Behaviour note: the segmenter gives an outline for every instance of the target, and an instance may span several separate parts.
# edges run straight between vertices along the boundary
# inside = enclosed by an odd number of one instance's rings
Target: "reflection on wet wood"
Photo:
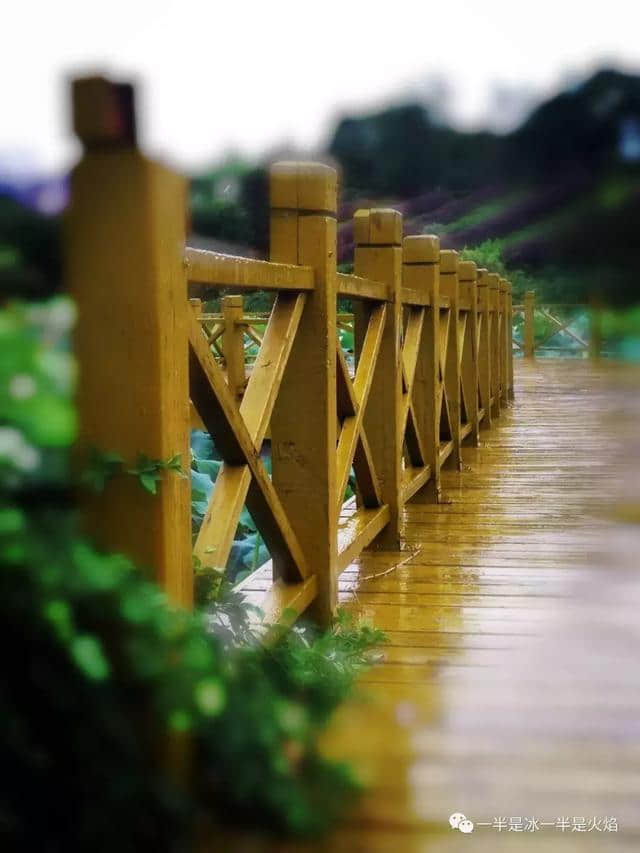
[[[357,811],[330,839],[304,849],[339,851],[459,851],[463,842],[480,851],[531,849],[574,851],[640,849],[640,689],[637,558],[640,530],[616,522],[617,508],[637,501],[638,438],[634,438],[640,404],[637,372],[581,362],[549,361],[517,365],[515,406],[502,411],[500,430],[482,431],[481,448],[463,448],[464,472],[442,471],[444,505],[408,505],[404,512],[401,551],[361,555],[340,577],[341,602],[389,633],[383,661],[363,678],[359,698],[341,710],[327,734],[323,748],[331,754],[352,760],[371,787]],[[469,843],[448,826],[448,816],[457,810],[478,823],[499,816],[535,816],[548,823],[564,816],[616,816],[619,832],[564,832],[552,827],[521,834],[477,826]]]

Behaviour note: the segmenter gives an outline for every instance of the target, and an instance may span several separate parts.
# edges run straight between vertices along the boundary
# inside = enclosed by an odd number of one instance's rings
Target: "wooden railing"
[[[513,319],[522,318],[522,341],[513,336],[513,348],[527,358],[533,358],[537,352],[542,355],[552,355],[572,354],[599,358],[603,350],[600,307],[584,303],[537,303],[535,291],[526,291],[522,304],[513,305],[512,311]],[[576,331],[575,324],[580,319],[586,319],[586,331]],[[559,345],[553,346],[549,342],[558,335],[564,336],[563,346]],[[536,318],[542,320],[542,329],[538,335],[536,331]]]
[[[92,534],[107,547],[121,549],[142,564],[155,567],[157,579],[179,605],[191,606],[193,554],[205,565],[225,566],[243,506],[247,507],[267,545],[273,561],[273,586],[262,604],[267,620],[278,620],[287,609],[300,613],[312,604],[317,618],[327,621],[336,609],[338,575],[364,549],[398,549],[403,505],[409,501],[439,501],[442,465],[461,470],[462,445],[478,443],[481,428],[490,426],[513,395],[511,284],[440,247],[437,236],[403,236],[402,214],[388,209],[360,210],[355,213],[354,275],[339,274],[336,265],[337,175],[331,167],[314,163],[276,163],[270,175],[270,261],[227,256],[186,246],[186,184],[183,178],[144,157],[136,148],[131,90],[95,78],[74,84],[75,129],[86,150],[73,175],[67,233],[68,281],[80,310],[75,344],[79,365],[79,450],[91,445],[133,460],[140,451],[157,460],[178,456],[189,466],[190,402],[223,460],[207,513],[194,544],[191,538],[188,481],[169,474],[155,496],[144,494],[130,478],[115,478],[100,495],[87,497],[85,518]],[[245,316],[241,294],[256,289],[276,294],[269,315]],[[218,314],[204,310],[200,298],[213,287],[226,291]],[[339,326],[354,328],[354,353],[345,353],[340,345]],[[272,477],[263,463],[266,436],[270,437]],[[356,475],[355,497],[343,500],[351,471]],[[353,302],[352,317],[337,311],[341,299]],[[255,347],[247,360],[247,339]]]

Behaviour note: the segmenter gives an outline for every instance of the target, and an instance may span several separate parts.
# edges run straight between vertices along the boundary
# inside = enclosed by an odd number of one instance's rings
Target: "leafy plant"
[[[172,471],[183,477],[187,476],[182,467],[180,455],[176,455],[165,461],[151,458],[140,452],[133,467],[125,468],[124,460],[120,454],[101,450],[94,447],[90,447],[87,454],[87,458],[81,474],[81,482],[85,485],[97,492],[102,492],[109,481],[122,472],[136,476],[145,490],[152,494],[156,494],[158,486],[164,472]]]
[[[118,837],[118,847],[135,850],[148,842],[187,834],[195,811],[205,810],[221,821],[246,818],[248,808],[254,825],[305,833],[321,830],[344,806],[336,792],[353,795],[359,788],[350,770],[319,758],[314,739],[336,704],[345,697],[359,671],[369,664],[367,649],[381,638],[379,633],[341,620],[328,635],[302,626],[270,650],[257,643],[240,597],[220,582],[217,595],[201,614],[192,615],[170,608],[164,595],[123,557],[99,553],[77,535],[71,522],[54,509],[31,515],[5,504],[0,512],[1,612],[4,629],[0,747],[6,784],[0,790],[0,810],[18,848],[46,848],[86,849]],[[192,798],[177,788],[171,774],[155,765],[156,746],[170,731],[191,733],[194,740],[196,791]],[[29,668],[11,667],[9,657],[18,645],[30,662]]]
[[[137,477],[145,490],[152,494],[157,494],[157,484],[162,478],[162,473],[172,471],[183,477],[187,476],[182,467],[180,455],[176,455],[166,460],[151,459],[145,453],[139,453],[134,467],[127,469],[127,473],[131,474]]]
[[[350,767],[322,758],[315,746],[317,734],[363,667],[370,665],[369,649],[382,635],[343,616],[327,634],[301,625],[269,649],[255,639],[260,612],[250,613],[221,571],[195,564],[196,586],[203,607],[193,614],[171,607],[162,591],[123,555],[101,553],[77,532],[73,505],[63,506],[47,484],[35,501],[22,501],[23,488],[35,474],[15,466],[0,481],[0,616],[3,626],[0,693],[1,831],[6,849],[61,851],[119,849],[127,853],[151,848],[179,852],[192,847],[192,830],[204,814],[216,824],[234,822],[306,835],[323,830],[342,812],[360,787]],[[178,738],[190,735],[194,785],[186,791],[163,756],[169,737]],[[13,325],[9,338],[22,340],[24,358],[33,364],[34,350],[47,347],[33,331],[28,310],[8,308]],[[4,388],[1,429],[12,430],[39,453],[45,450],[11,415]],[[142,456],[131,472],[153,476],[178,468],[175,458],[160,464]],[[104,454],[92,475],[102,485],[123,463],[113,454]],[[73,422],[69,395],[57,389],[58,408],[67,423]],[[6,312],[0,311],[0,355],[6,350]],[[206,436],[195,436],[194,447],[211,441]],[[58,452],[69,454],[58,433]],[[15,666],[17,653],[29,666]],[[55,476],[64,485],[63,468]]]

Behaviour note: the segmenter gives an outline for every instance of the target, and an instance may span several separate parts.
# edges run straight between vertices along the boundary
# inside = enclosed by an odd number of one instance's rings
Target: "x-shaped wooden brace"
[[[460,408],[461,426],[468,423],[471,409],[471,395],[475,392],[477,395],[477,389],[474,389],[471,384],[466,382],[464,373],[462,369],[462,365],[465,349],[465,344],[467,329],[468,312],[460,309],[458,319],[459,350],[458,357],[459,361],[458,366],[461,386],[460,399],[461,404]]]
[[[305,302],[305,294],[280,293],[275,303],[242,402],[238,405],[225,380],[223,370],[215,360],[196,316],[191,315],[189,335],[190,393],[191,399],[224,461],[217,478],[210,503],[194,547],[194,553],[204,565],[221,566],[226,565],[242,508],[245,503],[264,539],[269,551],[302,578],[308,577],[310,573],[298,541],[260,457],[260,451],[271,416]]]
[[[436,392],[436,409],[440,414],[440,439],[450,440],[453,434],[452,432],[448,401],[446,392],[445,381],[446,362],[451,312],[449,308],[440,308],[439,337],[440,335],[439,358],[439,367]]]
[[[519,315],[524,317],[524,310],[520,308],[514,308],[512,312],[511,320],[512,324],[516,317]],[[512,350],[515,346],[516,349],[524,350],[524,345],[516,340],[515,337],[512,337]],[[477,315],[480,317],[480,314]]]
[[[412,398],[417,362],[419,355],[425,316],[425,307],[410,306],[408,310],[402,352],[402,384],[401,433],[404,438],[405,464],[410,467],[421,468],[425,466],[427,462]]]
[[[555,317],[548,311],[541,308],[539,310],[543,317],[553,323],[554,327],[536,347],[541,347],[557,334],[564,332],[579,343],[583,348],[588,350],[589,344],[581,338],[569,328],[577,318],[573,317],[564,322]]]
[[[484,314],[481,308],[480,303],[480,299],[478,296],[478,309],[476,315],[477,338],[478,344],[478,358],[480,358],[480,354],[482,346],[483,336],[486,332],[484,324]],[[483,403],[481,400],[481,406]]]
[[[382,504],[373,458],[364,428],[364,415],[382,339],[386,313],[386,304],[375,305],[370,314],[354,380],[350,378],[347,363],[339,341],[337,347],[337,403],[338,417],[341,424],[337,449],[337,502],[339,511],[342,505],[351,467],[354,469],[362,502],[365,507],[376,507]]]

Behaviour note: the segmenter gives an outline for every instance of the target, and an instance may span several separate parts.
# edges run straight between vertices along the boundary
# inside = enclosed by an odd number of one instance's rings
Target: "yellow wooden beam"
[[[478,309],[477,282],[477,268],[475,262],[463,261],[458,264],[459,287],[460,293],[459,306],[460,310],[466,312],[467,319],[461,356],[461,381],[463,401],[468,423],[470,427],[463,436],[461,430],[461,441],[468,436],[469,442],[474,446],[478,446],[480,425],[479,412]]]
[[[489,309],[492,320],[490,330],[491,387],[492,411],[492,418],[500,417],[501,401],[500,383],[501,379],[501,322],[500,299],[500,274],[490,272],[488,276],[489,302]]]
[[[241,324],[244,311],[243,304],[243,297],[239,295],[227,295],[222,298],[221,303],[222,314],[224,323],[224,332],[222,338],[222,349],[225,361],[227,380],[230,389],[235,399],[239,402],[244,392],[246,378],[245,372],[243,334]]]
[[[439,441],[442,376],[440,354],[440,240],[434,235],[405,236],[403,243],[403,287],[423,297],[420,301],[425,307],[425,314],[420,335],[411,398],[416,433],[421,437],[424,455],[423,478],[418,478],[418,471],[411,471],[411,481],[418,486],[415,490],[404,485],[404,494],[416,502],[427,502],[440,500],[440,472]]]
[[[382,282],[379,282],[353,275],[338,273],[337,278],[338,296],[348,298],[377,301],[387,301],[388,297],[388,285]]]
[[[119,454],[131,465],[139,453],[162,461],[178,455],[184,468],[189,470],[189,387],[187,369],[187,327],[189,311],[182,253],[185,240],[186,184],[185,179],[144,157],[134,146],[132,89],[95,78],[74,83],[74,126],[86,149],[71,178],[71,197],[66,224],[67,285],[79,308],[73,346],[80,366],[76,400],[79,420],[78,443],[81,456],[88,446]],[[87,530],[101,547],[125,553],[139,565],[148,568],[175,603],[189,607],[192,602],[190,481],[167,473],[154,496],[145,492],[134,476],[116,476],[101,494],[88,496],[82,510]]]
[[[337,568],[338,575],[345,570],[361,552],[375,541],[390,523],[390,508],[386,504],[379,507],[370,509],[363,507],[359,508],[345,521],[341,522],[338,533],[338,545]]]
[[[337,298],[336,239],[337,175],[332,168],[319,164],[283,162],[272,166],[270,178],[270,252],[272,261],[309,267],[313,272],[316,287],[308,295],[271,421],[273,482],[291,526],[302,545],[307,560],[317,576],[318,595],[314,605],[314,613],[323,623],[331,619],[337,606],[337,480],[336,471],[337,415],[336,384]],[[274,571],[278,577],[291,581],[286,565],[274,557]]]
[[[250,259],[187,247],[184,257],[184,266],[187,278],[190,284],[253,290],[313,290],[314,286],[313,270],[308,267]]]
[[[380,347],[364,419],[364,427],[380,482],[381,501],[388,506],[389,523],[379,529],[372,544],[373,548],[398,548],[399,544],[402,478],[402,430],[401,343],[402,313],[401,293],[402,269],[402,217],[399,212],[387,209],[357,210],[354,219],[354,270],[358,276],[384,282],[388,290],[388,302]],[[371,318],[371,306],[363,305],[357,315],[359,357],[363,359],[365,334]]]
[[[461,419],[461,389],[460,372],[462,333],[460,325],[458,268],[459,256],[455,250],[441,250],[440,255],[440,291],[442,298],[449,298],[449,332],[446,345],[445,374],[444,381],[453,452],[450,457],[452,467],[462,470],[461,441],[460,435]]]
[[[490,427],[492,420],[491,397],[491,350],[490,346],[492,323],[493,318],[490,309],[488,270],[482,268],[477,270],[478,304],[478,348],[479,370],[480,407],[484,414],[481,422],[486,427]]]

